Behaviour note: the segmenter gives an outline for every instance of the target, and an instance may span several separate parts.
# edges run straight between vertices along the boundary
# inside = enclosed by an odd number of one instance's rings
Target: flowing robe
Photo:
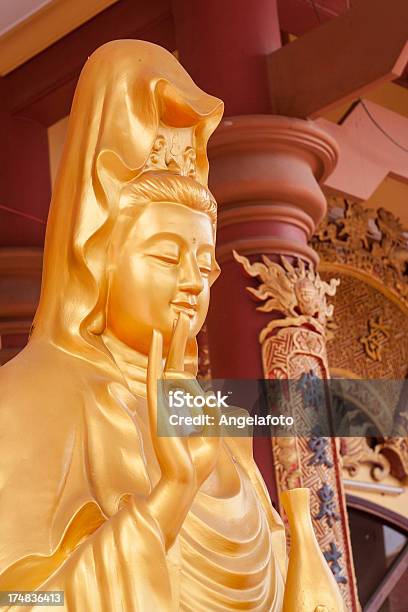
[[[239,485],[233,492],[218,496],[199,491],[173,547],[166,553],[159,525],[149,514],[146,500],[159,475],[146,416],[146,401],[117,382],[111,383],[90,363],[72,356],[50,345],[32,341],[19,357],[0,369],[0,421],[1,443],[0,466],[0,590],[63,590],[65,595],[65,609],[71,612],[86,610],[140,612],[181,610],[208,611],[244,610],[279,611],[282,605],[285,558],[283,525],[271,505],[252,456],[252,449],[248,438],[223,440],[223,457],[229,460]]]

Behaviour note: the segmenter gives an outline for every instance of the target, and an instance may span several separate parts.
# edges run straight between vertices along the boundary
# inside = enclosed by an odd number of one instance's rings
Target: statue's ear
[[[117,218],[120,192],[124,184],[134,176],[134,171],[127,167],[119,156],[114,151],[108,150],[103,150],[99,154],[96,160],[95,167],[92,177],[94,195],[99,205],[96,210],[104,210],[105,217],[104,226],[108,226],[112,229]],[[88,327],[88,331],[97,335],[103,333],[106,325],[106,304],[109,280],[107,273],[105,279],[100,281],[99,286],[98,307],[91,324]]]

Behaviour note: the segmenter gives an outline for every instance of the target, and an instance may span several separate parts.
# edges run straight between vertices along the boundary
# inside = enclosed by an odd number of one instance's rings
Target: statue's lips
[[[173,301],[175,302],[171,302],[171,305],[175,307],[175,309],[179,312],[185,312],[188,316],[192,317],[196,314],[197,310],[197,306],[195,305],[190,304],[187,302],[179,302]]]

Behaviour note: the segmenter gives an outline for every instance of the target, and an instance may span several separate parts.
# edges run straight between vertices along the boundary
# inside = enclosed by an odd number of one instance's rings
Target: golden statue
[[[157,380],[164,376],[196,389],[197,347],[195,338],[207,315],[210,287],[220,272],[215,260],[216,203],[207,188],[207,140],[221,119],[223,103],[199,90],[172,54],[150,43],[131,40],[105,44],[88,59],[80,78],[72,108],[67,139],[53,195],[47,230],[41,298],[28,346],[0,371],[0,426],[2,434],[0,461],[0,590],[65,591],[65,609],[71,612],[250,610],[268,611],[317,609],[319,562],[310,556],[316,582],[299,609],[297,587],[283,595],[286,570],[285,536],[282,521],[272,506],[254,461],[250,438],[157,436],[156,421],[163,400],[157,390]],[[322,602],[332,612],[342,609],[334,587]],[[323,582],[336,584],[325,564]],[[296,490],[288,494],[296,507]],[[305,554],[317,545],[306,542]]]

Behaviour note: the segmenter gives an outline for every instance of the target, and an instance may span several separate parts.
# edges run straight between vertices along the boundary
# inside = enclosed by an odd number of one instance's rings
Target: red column
[[[224,120],[209,144],[210,173],[210,186],[219,202],[217,248],[217,258],[223,272],[212,289],[210,310],[207,319],[207,330],[212,378],[265,378],[259,334],[272,318],[271,313],[262,313],[256,310],[256,305],[249,299],[248,286],[257,287],[255,280],[244,276],[241,267],[232,256],[234,250],[250,259],[260,260],[261,255],[295,257],[316,264],[318,255],[306,244],[325,212],[326,203],[319,184],[333,169],[337,156],[336,143],[311,123],[301,120],[265,115],[235,117]],[[277,502],[277,489],[274,477],[273,457],[269,438],[254,438],[254,455],[273,500]]]
[[[281,46],[279,24],[277,9],[277,0],[256,0],[252,2],[245,0],[173,0],[173,11],[175,20],[177,48],[181,62],[198,85],[205,91],[221,98],[225,104],[225,115],[233,115],[253,113],[266,113],[270,111],[268,88],[266,58],[268,54]]]
[[[253,280],[242,275],[242,270],[233,257],[233,249],[243,256],[259,258],[261,254],[283,255],[299,258],[317,264],[317,254],[306,244],[325,212],[326,202],[318,183],[330,173],[336,161],[337,154],[334,142],[325,133],[306,121],[275,116],[260,115],[236,117],[224,120],[210,142],[209,153],[211,173],[210,184],[219,204],[217,247],[217,256],[223,272],[212,290],[211,305],[207,324],[213,377],[228,378],[264,378],[258,334],[271,318],[271,314],[258,312],[249,298],[245,286],[256,286]]]

